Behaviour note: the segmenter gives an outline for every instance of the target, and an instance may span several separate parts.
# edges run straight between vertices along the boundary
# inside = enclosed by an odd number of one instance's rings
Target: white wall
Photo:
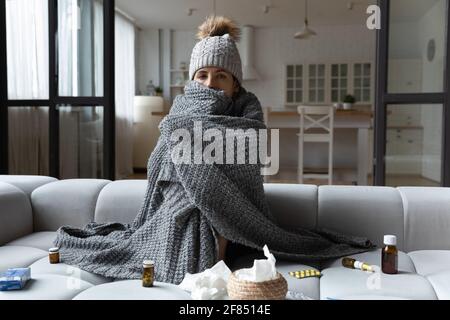
[[[412,22],[397,22],[391,23],[390,30],[390,38],[389,59],[416,59],[420,57],[422,52],[420,45],[415,35],[419,34],[420,28],[419,24],[416,21]]]
[[[344,62],[349,61],[375,61],[375,32],[369,30],[364,26],[355,25],[351,26],[313,27],[319,36],[306,40],[293,39],[293,35],[299,30],[292,28],[255,28],[255,66],[261,77],[261,81],[244,81],[244,87],[256,94],[263,106],[269,106],[273,108],[284,108],[284,94],[283,90],[284,84],[284,65],[292,63]]]
[[[142,29],[138,34],[138,61],[137,66],[139,67],[137,71],[138,77],[137,85],[142,94],[144,94],[149,80],[152,79],[155,85],[163,87],[165,94],[166,100],[170,100],[170,90],[169,86],[170,82],[170,69],[179,69],[180,62],[186,62],[189,66],[190,54],[196,42],[194,30],[166,30],[162,33],[163,37],[167,37],[167,39],[160,39],[160,34],[158,29]],[[162,68],[164,79],[160,79],[160,67]],[[161,51],[164,57],[160,57]],[[161,43],[165,44],[160,48]],[[170,62],[170,66],[165,64]]]
[[[255,28],[255,55],[254,59],[255,67],[262,77],[261,81],[244,81],[244,87],[257,95],[263,106],[270,106],[276,108],[281,108],[284,100],[283,85],[283,70],[285,64],[292,63],[300,63],[360,61],[375,61],[375,32],[368,30],[365,26],[355,25],[349,26],[317,27],[313,28],[318,32],[318,37],[308,40],[298,40],[293,38],[294,33],[299,30],[292,28]],[[192,49],[197,41],[194,30],[173,30],[171,44],[172,48],[171,55],[171,62],[172,68],[177,69],[181,61],[189,62]],[[141,38],[142,44],[141,52],[152,52],[151,41],[154,41],[147,30]],[[146,66],[146,60],[141,55],[141,69],[151,70],[153,66]],[[145,86],[141,83],[146,78],[141,75],[140,87]],[[149,54],[145,57],[149,59],[153,56]]]
[[[180,62],[184,62],[189,65],[191,53],[194,46],[197,41],[195,36],[196,32],[195,30],[174,30],[172,33],[172,47],[173,49],[171,53],[171,65],[173,69],[179,69]]]
[[[255,28],[255,51],[254,64],[261,78],[257,81],[244,81],[243,86],[248,90],[255,93],[264,107],[269,106],[273,108],[284,108],[284,65],[292,63],[345,62],[350,61],[375,61],[375,33],[360,25],[348,25],[350,26],[313,27],[318,34],[316,37],[306,40],[293,39],[293,35],[299,30],[292,28]],[[349,130],[337,130],[335,138],[334,166],[340,168],[356,168],[356,163],[356,136]],[[280,167],[296,167],[298,158],[296,150],[298,144],[295,130],[281,130],[280,135]],[[304,157],[305,167],[326,167],[326,150],[317,146],[307,146],[308,150]]]
[[[137,80],[136,87],[143,95],[146,90],[146,86],[149,82],[149,80],[153,80],[154,85],[156,86],[160,85],[159,72],[159,34],[158,29],[143,29],[138,31],[137,36],[137,68],[136,72]]]

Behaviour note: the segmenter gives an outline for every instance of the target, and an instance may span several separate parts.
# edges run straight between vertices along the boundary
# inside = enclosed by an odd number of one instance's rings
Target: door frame
[[[49,59],[49,99],[25,100],[8,100],[7,60],[6,11],[6,1],[0,7],[0,67],[5,71],[0,73],[0,174],[8,174],[8,142],[8,107],[16,107],[45,106],[49,107],[49,175],[56,178],[60,178],[59,169],[59,116],[58,105],[69,105],[83,107],[89,107],[102,106],[104,111],[103,140],[103,179],[115,180],[115,59],[115,0],[103,0],[103,28],[104,62],[103,78],[104,84],[104,92],[102,97],[69,97],[59,96],[58,89],[57,50],[57,23],[58,19],[57,0],[48,0],[48,15]]]
[[[443,104],[443,109],[442,126],[443,130],[442,137],[441,174],[441,186],[446,187],[450,187],[450,0],[447,0],[447,31],[446,57],[445,59],[446,63],[444,73],[444,91],[436,93],[409,93],[405,94],[389,93],[387,89],[388,74],[389,40],[390,0],[378,0],[381,14],[381,28],[377,30],[376,41],[376,77],[374,135],[375,139],[374,148],[374,185],[379,186],[384,186],[386,179],[386,168],[385,164],[386,146],[386,130],[387,114],[386,110],[388,105],[393,104]]]

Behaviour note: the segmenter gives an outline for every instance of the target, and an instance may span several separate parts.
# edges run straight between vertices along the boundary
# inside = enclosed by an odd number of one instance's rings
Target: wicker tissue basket
[[[237,300],[284,300],[286,296],[288,290],[287,281],[281,274],[277,272],[277,278],[268,281],[260,282],[254,282],[239,280],[234,273],[231,274],[228,281],[227,288],[228,294],[230,299]]]

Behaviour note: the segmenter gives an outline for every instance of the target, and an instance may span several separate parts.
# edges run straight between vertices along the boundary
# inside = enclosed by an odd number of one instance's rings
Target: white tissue
[[[264,255],[268,258],[266,259],[255,260],[252,268],[242,269],[238,270],[235,274],[238,279],[247,281],[256,282],[261,282],[276,279],[277,273],[275,266],[276,260],[274,256],[270,252],[266,244],[263,249],[264,251]]]
[[[195,300],[216,300],[227,299],[227,283],[231,272],[223,260],[221,260],[211,268],[200,273],[194,274],[187,273],[183,281],[179,285],[180,288],[191,293],[191,297]]]

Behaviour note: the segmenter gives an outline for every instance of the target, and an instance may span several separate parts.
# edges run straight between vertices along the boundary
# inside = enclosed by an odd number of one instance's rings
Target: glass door
[[[76,178],[105,178],[114,180],[115,162],[114,47],[114,0],[7,0],[0,5],[0,114],[0,174],[50,175],[61,179]]]
[[[380,2],[382,24],[377,36],[377,82],[375,128],[375,185],[400,186],[450,186],[450,162],[449,75],[447,70],[449,63],[449,34],[448,30],[449,0],[422,1],[418,0],[389,0]]]

